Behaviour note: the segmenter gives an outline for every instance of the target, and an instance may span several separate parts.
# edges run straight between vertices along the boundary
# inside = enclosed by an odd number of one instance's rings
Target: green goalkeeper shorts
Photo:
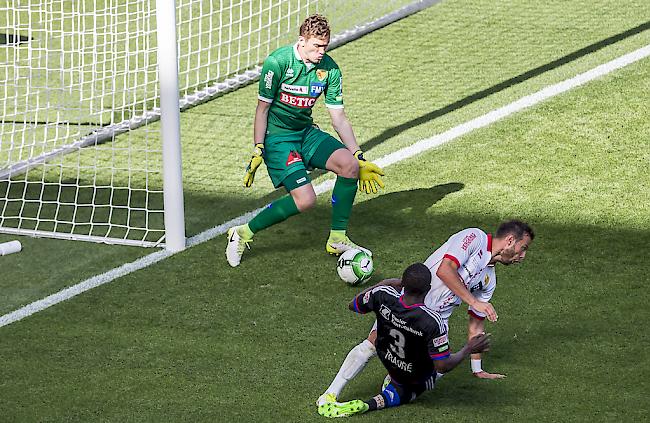
[[[282,185],[289,191],[311,181],[307,175],[307,169],[317,168],[324,169],[327,161],[333,152],[341,148],[346,148],[343,143],[327,133],[315,127],[309,127],[302,131],[296,131],[293,139],[285,134],[281,136],[267,135],[265,141],[264,161],[273,184],[276,188]],[[284,183],[286,178],[297,172],[304,173],[306,180],[297,185],[288,181]]]

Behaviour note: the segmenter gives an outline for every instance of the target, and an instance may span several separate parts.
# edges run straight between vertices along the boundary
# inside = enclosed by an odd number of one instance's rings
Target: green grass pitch
[[[650,125],[650,61],[646,59],[433,150],[386,168],[386,190],[377,195],[359,194],[351,217],[350,236],[375,252],[375,278],[398,276],[406,265],[425,258],[453,232],[472,225],[492,231],[501,219],[516,217],[529,221],[538,234],[523,265],[497,269],[499,285],[493,302],[499,313],[499,323],[488,325],[494,346],[484,359],[484,369],[508,374],[504,381],[474,380],[465,363],[412,405],[351,418],[360,421],[503,421],[524,422],[643,421],[648,419],[647,382],[650,377],[646,257],[650,244],[650,190],[648,180]],[[259,234],[238,269],[230,269],[224,258],[225,237],[210,241],[0,329],[0,420],[10,422],[155,422],[166,421],[295,422],[326,421],[317,414],[314,401],[331,380],[349,349],[366,336],[373,318],[347,312],[347,303],[361,287],[347,287],[336,275],[335,260],[323,252],[331,211],[325,195],[314,210]],[[445,1],[331,52],[344,71],[346,109],[359,139],[371,160],[433,135],[650,43],[650,6],[645,1]],[[278,198],[262,168],[251,191],[241,188],[244,164],[250,152],[256,87],[250,86],[183,113],[181,117],[188,235],[193,235]],[[152,252],[144,249],[22,237],[24,252],[0,258],[1,314]],[[368,398],[377,393],[385,373],[376,359],[343,393],[343,399]],[[464,340],[466,317],[462,306],[450,321],[452,348],[457,349]],[[325,107],[317,106],[316,120],[328,129]],[[0,242],[16,238],[0,234]]]

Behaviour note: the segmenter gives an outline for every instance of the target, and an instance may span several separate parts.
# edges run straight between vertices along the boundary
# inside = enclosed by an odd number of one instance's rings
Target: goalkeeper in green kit
[[[364,158],[343,108],[342,77],[338,65],[325,53],[330,37],[330,29],[326,18],[320,15],[312,15],[302,23],[297,43],[277,49],[264,61],[259,86],[259,92],[254,124],[254,149],[244,177],[244,185],[249,188],[253,183],[256,171],[264,160],[274,187],[284,186],[289,194],[271,203],[247,224],[229,228],[226,255],[229,264],[234,267],[239,265],[244,251],[253,239],[254,234],[314,206],[317,197],[307,172],[308,168],[326,169],[336,173],[337,177],[332,194],[332,218],[330,234],[325,247],[328,253],[338,255],[351,248],[358,248],[370,253],[367,249],[357,245],[348,238],[346,231],[358,184],[361,191],[377,193],[377,187],[384,187],[381,177],[384,171]],[[322,131],[312,123],[311,110],[320,95],[323,95],[334,127],[341,141]]]

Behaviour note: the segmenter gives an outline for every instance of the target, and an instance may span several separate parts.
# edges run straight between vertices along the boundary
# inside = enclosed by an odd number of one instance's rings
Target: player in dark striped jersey
[[[423,302],[430,287],[431,273],[427,266],[417,262],[406,269],[401,280],[401,285],[405,291],[402,295],[395,287],[400,285],[399,279],[389,279],[365,290],[356,296],[350,304],[350,310],[363,314],[373,311],[377,318],[377,333],[376,346],[377,354],[390,375],[390,381],[383,389],[381,393],[366,401],[356,400],[345,402],[329,402],[319,405],[318,413],[326,417],[343,417],[408,403],[427,390],[433,389],[437,372],[446,373],[453,369],[466,357],[473,353],[483,352],[489,350],[489,336],[483,333],[471,338],[465,346],[455,353],[450,354],[446,325],[440,314],[427,307]]]

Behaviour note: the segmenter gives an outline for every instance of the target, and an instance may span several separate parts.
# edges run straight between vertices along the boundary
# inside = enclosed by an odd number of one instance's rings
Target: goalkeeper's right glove
[[[385,175],[382,169],[373,163],[368,161],[365,159],[361,150],[357,150],[354,154],[354,157],[358,160],[359,166],[359,190],[364,191],[368,194],[378,192],[377,187],[384,188],[384,184],[380,176]]]
[[[264,143],[257,143],[254,148],[252,156],[246,168],[246,171],[244,179],[244,187],[251,187],[254,181],[255,173],[257,169],[263,161],[264,149]]]

